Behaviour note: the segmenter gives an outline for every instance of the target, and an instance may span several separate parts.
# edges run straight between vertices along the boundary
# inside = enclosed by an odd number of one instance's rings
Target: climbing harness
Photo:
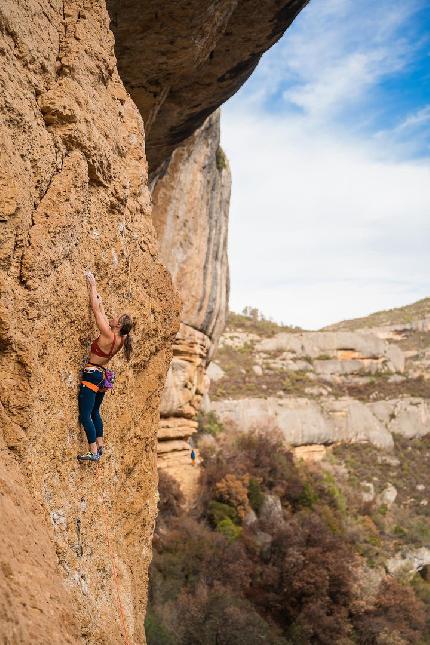
[[[114,581],[117,610],[122,626],[124,641],[125,645],[131,645],[131,641],[129,639],[125,613],[125,611],[121,600],[119,588],[118,573],[108,527],[108,521],[106,509],[102,500],[101,504],[102,516],[104,527],[106,544],[111,562],[112,576]],[[97,465],[96,468],[95,479],[98,487],[99,485],[99,471],[101,470],[101,466]]]
[[[80,383],[95,392],[105,392],[110,390],[113,392],[115,377],[115,372],[102,366],[92,363],[87,363],[83,369]],[[99,383],[95,384],[89,381],[85,380],[84,376],[85,372],[93,372],[95,371],[102,371],[103,377]]]

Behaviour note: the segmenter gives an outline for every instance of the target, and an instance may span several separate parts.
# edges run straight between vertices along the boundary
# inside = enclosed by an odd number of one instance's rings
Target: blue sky
[[[268,317],[314,329],[338,320],[363,315],[379,309],[398,306],[430,295],[428,280],[430,220],[430,4],[421,0],[311,0],[281,40],[264,56],[253,76],[222,109],[222,142],[232,165],[233,183],[229,251],[231,268],[231,309],[238,311],[246,305],[258,306]]]

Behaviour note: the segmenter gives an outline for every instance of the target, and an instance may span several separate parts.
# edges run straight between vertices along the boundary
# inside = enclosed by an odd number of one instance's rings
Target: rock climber
[[[111,371],[106,369],[109,360],[123,348],[126,360],[130,360],[132,349],[131,331],[133,326],[132,318],[127,314],[123,314],[119,317],[113,316],[109,319],[104,310],[102,299],[98,293],[94,275],[88,271],[86,275],[90,304],[100,333],[98,338],[92,342],[88,362],[82,370],[82,378],[79,390],[79,419],[85,430],[89,445],[89,452],[76,456],[80,462],[89,461],[98,462],[103,453],[103,422],[99,411],[106,391],[112,387],[114,375]]]

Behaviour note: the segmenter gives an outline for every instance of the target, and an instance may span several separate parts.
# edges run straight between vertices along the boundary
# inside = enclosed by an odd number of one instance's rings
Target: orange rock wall
[[[171,357],[171,344],[178,327],[179,303],[168,272],[158,259],[155,233],[151,222],[142,118],[118,77],[107,11],[102,0],[53,0],[42,4],[32,0],[4,0],[0,7],[0,156],[0,398],[0,485],[4,539],[0,540],[0,641],[7,643],[123,643],[107,539],[109,535],[130,642],[145,643],[143,626],[153,526],[156,510],[156,439],[160,396]],[[134,356],[128,366],[117,356],[118,386],[103,404],[107,444],[107,454],[99,467],[77,465],[76,453],[86,447],[85,437],[77,422],[78,371],[95,330],[87,302],[83,271],[94,270],[107,308],[130,312],[136,320]]]

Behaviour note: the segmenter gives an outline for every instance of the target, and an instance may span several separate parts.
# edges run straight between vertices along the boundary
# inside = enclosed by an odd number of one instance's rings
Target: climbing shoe
[[[104,450],[104,446],[98,446],[97,451],[100,458],[103,454]]]
[[[91,461],[98,462],[100,458],[99,452],[95,453],[89,452],[87,453],[82,455],[78,455],[77,457],[78,461],[82,462],[85,461]]]

